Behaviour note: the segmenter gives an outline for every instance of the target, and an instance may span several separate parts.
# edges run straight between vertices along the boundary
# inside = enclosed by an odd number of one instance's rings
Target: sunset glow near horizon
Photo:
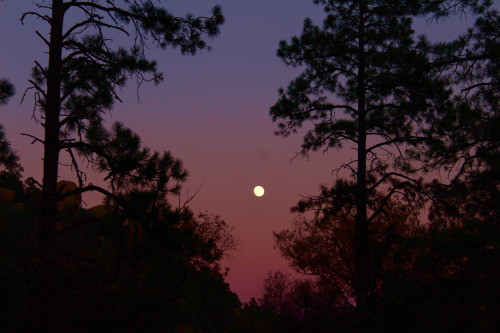
[[[213,51],[200,53],[193,57],[180,55],[179,50],[149,50],[148,58],[157,60],[160,71],[164,73],[165,81],[159,85],[145,84],[138,90],[132,79],[121,93],[122,103],[117,103],[106,121],[107,126],[118,120],[130,127],[141,136],[144,146],[160,151],[169,150],[173,156],[182,160],[190,175],[181,195],[181,201],[197,193],[189,205],[195,213],[207,211],[219,216],[234,228],[235,237],[239,240],[240,249],[224,260],[222,266],[230,269],[226,280],[243,302],[260,297],[263,280],[270,270],[292,271],[274,247],[273,232],[288,228],[294,216],[289,209],[304,195],[316,195],[320,184],[331,184],[337,177],[332,171],[349,160],[355,152],[347,150],[313,154],[306,158],[294,157],[300,148],[303,132],[284,139],[273,135],[276,128],[268,114],[270,106],[276,102],[278,88],[284,87],[298,74],[298,70],[287,67],[276,55],[279,40],[287,40],[301,33],[303,21],[308,16],[319,25],[324,16],[322,8],[306,0],[247,1],[215,0],[165,1],[166,8],[175,15],[182,16],[188,12],[205,16],[216,3],[222,6],[226,22],[222,27],[220,36],[209,42]],[[7,137],[20,156],[25,178],[32,176],[41,182],[42,160],[42,146],[19,133],[25,133],[40,136],[43,128],[32,120],[33,96],[28,92],[24,101],[20,104],[35,59],[42,63],[48,61],[42,41],[35,35],[35,28],[46,34],[47,26],[40,20],[28,18],[22,26],[19,20],[23,12],[33,10],[31,1],[5,1],[0,4],[0,76],[12,80],[17,92],[8,105],[0,108],[0,121],[6,129]],[[265,200],[255,200],[252,190],[258,183],[266,185]],[[96,205],[103,199],[100,195],[90,194],[82,198],[87,208]],[[88,182],[103,184],[104,176],[87,169]],[[61,167],[60,178],[70,180],[76,179],[70,169]],[[113,46],[130,45],[123,37],[116,40]],[[446,29],[439,28],[439,34],[446,34]]]

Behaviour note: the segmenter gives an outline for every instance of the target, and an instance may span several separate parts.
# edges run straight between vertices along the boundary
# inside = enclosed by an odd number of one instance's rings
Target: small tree
[[[169,201],[169,196],[180,194],[182,183],[186,180],[188,173],[181,160],[173,157],[169,151],[157,152],[142,146],[140,137],[130,129],[117,121],[109,131],[98,124],[91,125],[86,134],[85,143],[80,143],[78,152],[86,157],[92,164],[96,170],[106,174],[105,179],[110,182],[110,191],[91,185],[82,186],[77,192],[96,189],[105,195],[108,208],[112,208],[134,232],[138,233],[164,225],[174,229],[187,240],[192,240],[191,246],[184,246],[189,263],[198,269],[207,269],[216,272],[220,271],[220,261],[231,251],[237,249],[237,242],[232,234],[233,228],[218,216],[204,212],[195,217],[186,204],[176,207]],[[65,195],[70,195],[74,192],[69,192]]]
[[[335,307],[351,310],[356,305],[354,301],[356,277],[355,262],[355,251],[353,241],[355,233],[355,214],[344,209],[334,214],[322,214],[309,219],[301,216],[295,218],[292,228],[275,233],[276,246],[284,257],[289,261],[291,267],[298,272],[310,276],[315,276],[329,286],[331,293],[330,297],[335,298]],[[394,260],[393,253],[400,245],[402,240],[414,233],[413,227],[416,221],[408,207],[399,203],[390,201],[386,206],[384,212],[370,223],[369,228],[371,247],[370,259],[371,263],[370,289],[374,292],[373,298],[380,296],[378,291],[385,282],[382,277],[395,270],[398,265]],[[322,203],[317,203],[317,207],[325,212],[333,208],[326,200]]]
[[[120,122],[114,123],[111,130],[105,129],[99,121],[90,125],[87,129],[85,140],[78,143],[77,148],[78,153],[86,158],[93,166],[95,170],[106,174],[105,178],[110,184],[111,193],[99,190],[114,200],[129,195],[134,191],[148,192],[152,199],[152,204],[157,205],[162,204],[168,206],[167,195],[176,194],[180,191],[180,184],[186,180],[188,173],[184,168],[182,161],[173,157],[167,150],[162,153],[155,151],[151,152],[149,148],[143,147],[139,136]],[[83,191],[98,188],[80,184]]]
[[[23,14],[21,22],[28,16],[34,16],[48,24],[50,28],[50,38],[36,32],[48,49],[48,66],[44,66],[36,60],[30,82],[35,92],[36,106],[40,112],[45,134],[44,138],[35,138],[44,145],[42,205],[42,235],[47,236],[53,233],[56,217],[57,192],[56,187],[59,163],[59,154],[62,149],[71,152],[78,145],[90,125],[101,122],[103,114],[112,108],[115,100],[120,100],[117,93],[118,88],[124,86],[129,77],[136,77],[139,83],[151,80],[158,84],[163,78],[156,70],[156,62],[147,60],[144,55],[144,50],[149,41],[162,48],[179,47],[183,54],[194,54],[199,50],[207,48],[205,37],[214,38],[219,32],[219,27],[224,21],[220,7],[214,7],[210,17],[198,17],[188,14],[184,17],[176,17],[152,0],[128,1],[113,1],[95,0],[89,1],[67,0],[55,0],[51,1],[35,2],[37,9]],[[132,45],[129,49],[112,47],[110,37],[114,34],[121,34],[132,38]],[[75,17],[82,18],[69,23]]]
[[[259,305],[265,312],[274,314],[274,319],[272,323],[276,332],[338,332],[340,327],[344,327],[344,331],[348,331],[347,324],[341,314],[343,309],[338,307],[337,293],[332,289],[330,285],[320,278],[310,278],[306,279],[292,278],[290,274],[285,274],[279,271],[269,272],[263,283],[263,296],[259,301]]]
[[[353,1],[315,0],[314,3],[323,5],[327,15],[322,27],[315,26],[309,18],[305,20],[302,36],[292,38],[290,43],[281,41],[278,55],[287,65],[304,68],[303,72],[284,89],[280,89],[280,99],[270,110],[271,117],[280,124],[277,134],[285,137],[296,132],[305,124],[311,123],[313,128],[305,134],[301,154],[306,156],[310,151],[338,149],[348,146],[356,150],[357,158],[341,166],[349,171],[352,180],[340,180],[330,189],[325,188],[321,196],[332,203],[330,207],[337,211],[343,210],[355,216],[354,233],[352,240],[354,252],[354,293],[359,314],[364,314],[373,291],[374,266],[371,257],[375,247],[369,226],[386,208],[392,197],[401,196],[415,211],[420,205],[416,191],[420,186],[420,181],[415,178],[415,171],[405,154],[406,148],[424,139],[419,133],[427,108],[439,108],[448,100],[449,94],[438,79],[428,60],[427,43],[423,38],[414,42],[411,16],[424,12],[420,2],[410,1]],[[315,205],[315,197],[299,202],[299,209],[304,210]]]

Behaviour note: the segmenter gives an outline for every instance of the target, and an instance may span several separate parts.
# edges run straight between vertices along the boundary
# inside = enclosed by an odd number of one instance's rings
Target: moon
[[[264,195],[264,188],[261,186],[256,186],[253,191],[255,196],[260,197]]]

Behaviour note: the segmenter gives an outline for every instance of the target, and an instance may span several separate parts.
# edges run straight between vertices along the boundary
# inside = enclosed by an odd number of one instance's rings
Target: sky
[[[141,136],[144,145],[158,151],[168,150],[176,157],[182,160],[190,175],[180,198],[184,200],[199,190],[189,205],[194,212],[208,212],[218,215],[234,228],[234,235],[239,241],[239,250],[222,264],[230,269],[226,280],[242,301],[261,296],[263,280],[269,271],[280,269],[285,272],[291,272],[286,262],[274,247],[272,232],[286,229],[295,216],[289,210],[302,196],[318,194],[319,184],[331,184],[336,178],[334,170],[351,158],[353,152],[339,151],[312,154],[307,158],[293,158],[300,148],[301,134],[285,138],[272,135],[277,127],[269,117],[269,109],[278,99],[278,88],[285,87],[300,71],[287,66],[276,56],[279,41],[300,34],[304,18],[309,17],[320,24],[324,14],[320,6],[315,5],[309,0],[172,0],[165,2],[168,10],[179,17],[188,12],[198,15],[208,15],[212,6],[221,4],[226,19],[219,36],[208,43],[213,50],[200,52],[195,56],[182,56],[178,50],[158,50],[152,46],[146,56],[157,61],[159,70],[164,73],[165,80],[160,85],[146,84],[137,93],[137,85],[132,80],[120,94],[124,103],[117,103],[106,121],[109,126],[117,120],[130,127]],[[47,34],[47,25],[33,17],[25,19],[23,26],[19,19],[23,12],[35,9],[31,0],[3,0],[0,4],[0,77],[7,77],[15,84],[17,93],[7,106],[0,108],[0,120],[14,149],[20,155],[25,177],[33,177],[41,181],[42,159],[42,147],[20,133],[42,136],[42,127],[33,120],[33,94],[29,91],[20,105],[34,59],[43,64],[47,62],[44,46],[34,30]],[[419,31],[430,33],[433,40],[446,39],[465,29],[464,22],[457,19],[442,25],[419,23]],[[88,207],[100,204],[101,196],[88,195],[83,198]],[[61,179],[74,180],[70,169],[62,167],[60,173]],[[102,182],[104,175],[93,174],[88,170],[88,180],[95,183]],[[253,195],[253,188],[258,185],[264,187],[265,195],[259,198]],[[113,45],[131,45],[121,37],[113,41]]]

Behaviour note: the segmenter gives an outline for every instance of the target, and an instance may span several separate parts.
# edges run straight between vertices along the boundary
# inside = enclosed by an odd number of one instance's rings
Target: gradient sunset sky
[[[277,137],[272,134],[276,128],[268,114],[269,108],[278,99],[277,89],[284,86],[300,72],[296,69],[289,68],[275,55],[279,41],[300,34],[304,17],[309,17],[319,24],[324,16],[322,8],[307,0],[176,0],[164,2],[168,10],[179,17],[188,12],[198,15],[208,15],[211,7],[217,4],[222,6],[226,21],[221,30],[221,35],[208,43],[213,47],[211,52],[202,51],[195,56],[181,56],[179,51],[170,49],[163,51],[152,47],[146,56],[158,60],[159,70],[164,73],[165,81],[158,86],[146,84],[141,87],[138,101],[136,84],[131,80],[120,96],[125,103],[117,103],[106,123],[121,121],[138,133],[146,146],[159,151],[170,150],[174,156],[181,159],[190,173],[181,200],[193,194],[201,186],[200,191],[190,205],[195,212],[207,211],[220,216],[233,227],[241,249],[222,264],[231,268],[227,280],[243,302],[261,295],[262,282],[268,271],[278,269],[289,271],[286,262],[273,247],[272,231],[279,231],[289,226],[293,218],[290,209],[303,195],[317,194],[319,185],[332,183],[337,175],[331,171],[348,161],[353,152],[349,150],[312,154],[309,159],[301,158],[291,159],[299,149],[302,138],[301,134],[286,138]],[[31,0],[4,0],[0,5],[0,77],[7,77],[15,84],[17,93],[7,106],[0,108],[0,119],[15,150],[19,153],[26,177],[32,176],[41,181],[42,147],[19,133],[42,136],[42,127],[32,120],[33,96],[30,92],[20,105],[34,59],[45,65],[47,60],[43,43],[35,34],[35,29],[46,35],[48,28],[41,20],[31,17],[22,26],[19,20],[23,12],[36,9]],[[471,21],[462,22],[459,18],[442,25],[419,23],[419,31],[431,32],[431,40],[443,40],[461,33]],[[100,203],[101,197],[88,195],[83,198],[89,207]],[[265,187],[265,195],[259,199],[252,194],[256,184]],[[125,38],[121,37],[113,41],[113,45],[131,45]],[[61,178],[70,180],[74,178],[69,171],[61,169]],[[89,181],[99,183],[104,176],[89,174]]]

